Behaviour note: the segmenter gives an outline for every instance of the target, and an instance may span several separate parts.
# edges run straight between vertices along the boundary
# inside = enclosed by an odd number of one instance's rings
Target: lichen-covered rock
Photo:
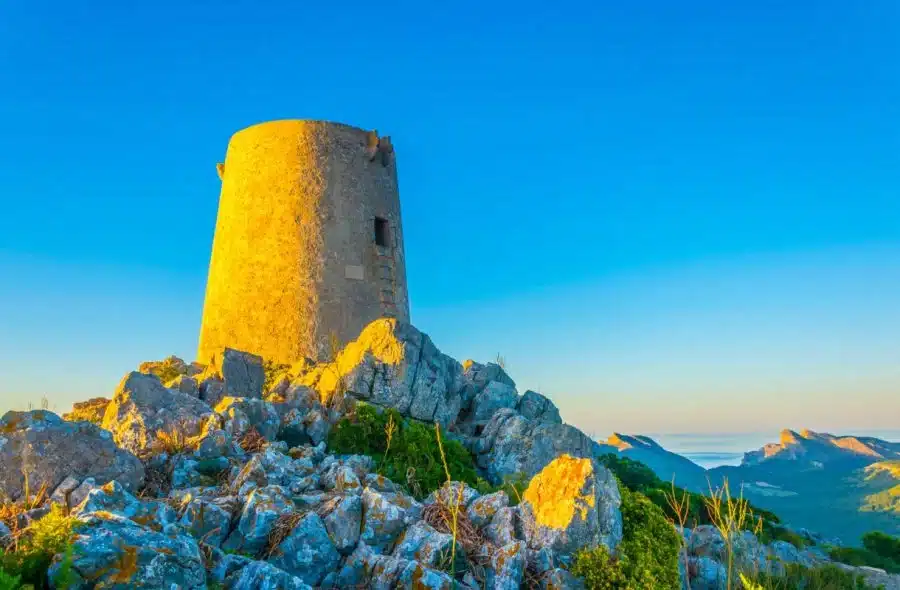
[[[466,510],[466,514],[473,525],[480,528],[490,523],[496,513],[501,509],[509,506],[509,496],[503,491],[498,491],[475,499],[469,504]]]
[[[306,583],[314,586],[318,585],[328,573],[337,568],[341,557],[331,540],[322,519],[314,512],[308,512],[301,518],[288,535],[278,546],[270,559],[272,564],[289,573],[298,577]]]
[[[132,371],[122,379],[104,416],[103,427],[112,433],[115,441],[119,446],[139,455],[151,449],[159,433],[169,433],[176,431],[186,437],[199,435],[205,422],[212,413],[211,407],[195,397],[165,388],[156,376]]]
[[[540,579],[540,586],[541,590],[584,590],[585,586],[583,581],[562,568],[555,568],[542,575]]]
[[[294,512],[295,508],[294,504],[284,488],[276,485],[271,485],[255,489],[250,493],[242,512],[237,526],[228,537],[222,547],[225,550],[230,550],[253,554],[259,553],[266,545],[270,534],[279,517]]]
[[[263,363],[260,356],[226,347],[215,352],[203,377],[215,375],[223,380],[226,396],[262,399],[265,377]]]
[[[559,411],[555,404],[545,396],[528,389],[518,401],[517,411],[526,418],[533,421],[554,424],[561,424],[562,422]]]
[[[360,536],[363,511],[362,501],[360,495],[350,495],[334,498],[329,505],[319,510],[320,513],[326,513],[323,519],[329,535],[338,551],[344,555],[351,553],[357,544]]]
[[[424,507],[410,497],[400,493],[379,492],[366,487],[362,493],[363,511],[363,524],[360,540],[380,551],[386,551],[399,536],[406,527],[420,519]]]
[[[190,501],[185,508],[179,523],[185,530],[195,538],[211,546],[216,547],[220,546],[231,532],[232,516],[238,501],[233,497],[211,498],[196,498]]]
[[[194,363],[189,364],[174,354],[160,361],[149,361],[141,363],[138,370],[141,373],[155,375],[163,382],[169,381],[180,375],[189,376],[193,376],[197,374],[201,371],[201,367]]]
[[[487,478],[495,485],[501,484],[507,476],[516,477],[522,475],[529,479],[540,471],[548,464],[562,454],[583,458],[591,458],[595,456],[599,447],[597,443],[575,427],[563,424],[543,423],[530,420],[510,409],[499,409],[485,426],[481,435],[472,444],[470,449],[475,453],[478,465],[486,471]]]
[[[208,421],[201,435],[195,442],[196,447],[193,455],[195,459],[202,460],[216,459],[223,457],[230,457],[242,454],[242,451],[235,441],[231,434],[215,427],[214,421]]]
[[[274,407],[271,403],[259,399],[231,397],[225,396],[215,407],[215,411],[219,416],[220,428],[237,440],[253,428],[264,438],[271,441],[275,440],[281,426],[281,419]]]
[[[590,459],[561,455],[550,463],[534,477],[523,495],[523,502],[519,505],[523,531],[529,546],[536,549],[548,547],[559,553],[569,554],[584,547],[592,547],[602,544],[612,551],[616,548],[622,537],[622,521],[619,509],[621,501],[616,481],[610,472],[598,463]]]
[[[218,375],[214,374],[211,375],[206,374],[202,375],[198,386],[199,392],[199,398],[211,407],[215,407],[223,398],[227,396],[225,382]]]
[[[304,429],[312,444],[315,445],[322,443],[327,439],[331,427],[331,423],[327,418],[323,409],[318,408],[309,411],[303,418]]]
[[[494,551],[491,557],[491,566],[487,572],[487,586],[496,590],[517,590],[521,585],[526,566],[526,547],[524,542],[514,542],[503,546]]]
[[[364,486],[379,492],[396,492],[401,491],[400,486],[381,474],[369,473],[364,477]]]
[[[61,416],[64,420],[73,422],[86,421],[98,425],[102,424],[103,417],[107,407],[111,400],[104,397],[96,397],[83,402],[77,402],[73,404],[72,411]]]
[[[191,396],[199,398],[200,395],[198,383],[195,378],[184,375],[180,375],[166,383],[166,387]]]
[[[177,517],[175,511],[166,503],[153,500],[140,500],[126,491],[123,486],[116,481],[111,481],[101,487],[92,490],[82,502],[71,511],[74,516],[80,516],[96,512],[108,513],[131,520],[137,524],[159,531],[167,525],[176,523]]]
[[[302,460],[294,460],[289,456],[268,448],[261,452],[254,454],[234,475],[231,480],[231,487],[238,490],[244,495],[255,487],[261,487],[269,485],[276,485],[289,488],[292,483],[312,473],[314,467],[304,465]]]
[[[704,556],[699,557],[690,557],[688,565],[689,577],[689,587],[693,590],[727,590],[727,572],[724,565],[710,557]]]
[[[392,555],[398,558],[417,561],[426,567],[433,568],[438,566],[442,560],[451,555],[454,542],[452,535],[436,531],[431,525],[424,521],[418,521],[407,529],[397,543]],[[457,542],[457,556],[464,556],[462,547]]]
[[[480,496],[479,492],[465,483],[457,482],[446,483],[436,490],[431,493],[422,503],[427,506],[434,503],[439,500],[445,505],[450,506],[457,506],[463,510],[467,507]]]
[[[417,589],[450,590],[455,586],[454,581],[450,576],[442,572],[427,568],[418,562],[377,553],[368,545],[360,543],[352,554],[348,556],[340,570],[333,578],[332,586],[338,588],[365,588],[374,590]]]
[[[476,422],[484,422],[490,419],[496,411],[505,408],[515,408],[518,401],[518,395],[514,387],[495,381],[490,381],[481,392],[476,395],[473,404],[471,419]]]
[[[798,564],[804,567],[813,567],[816,560],[808,553],[800,550],[792,544],[785,541],[778,540],[771,543],[768,547],[771,559],[774,563],[783,565]],[[782,571],[781,566],[777,570]]]
[[[495,545],[500,546],[508,545],[518,540],[519,536],[518,531],[519,511],[519,507],[503,507],[496,512],[488,525],[484,527],[483,532],[486,538]]]
[[[384,318],[372,322],[363,330],[358,339],[348,344],[340,353],[335,362],[318,366],[303,377],[302,384],[316,389],[324,401],[343,390],[358,398],[383,406],[397,409],[402,415],[447,426],[455,421],[461,406],[463,385],[462,366],[456,361],[438,350],[429,337],[411,325],[391,318]]]
[[[69,503],[69,499],[71,492],[78,488],[82,481],[72,476],[67,476],[53,491],[50,496],[50,502],[70,507],[73,506]]]
[[[151,588],[179,588],[185,590],[202,590],[206,588],[206,572],[197,541],[187,535],[167,535],[153,531],[126,518],[102,512],[92,512],[78,518],[80,525],[74,538],[72,569],[75,579],[74,588],[104,588],[122,590],[138,587]],[[50,573],[52,578],[59,570],[61,556],[57,556]]]
[[[463,362],[465,386],[462,393],[464,400],[464,406],[467,406],[486,386],[489,382],[497,382],[506,385],[515,389],[515,383],[500,365],[492,362],[485,364],[478,363],[471,360]]]
[[[225,588],[229,590],[313,590],[310,586],[305,583],[298,577],[290,574],[265,561],[251,561],[251,562],[230,575],[225,580]]]
[[[333,468],[327,470],[321,477],[321,484],[325,490],[332,490],[339,493],[350,494],[358,494],[362,492],[362,485],[359,478],[350,466],[340,464],[336,464]]]
[[[282,415],[278,438],[287,442],[289,446],[296,447],[310,442],[310,438],[306,431],[306,424],[305,419],[309,410],[304,410],[293,408]]]
[[[69,476],[80,481],[90,477],[100,484],[116,479],[129,490],[137,490],[143,482],[145,473],[141,462],[132,454],[116,447],[110,433],[89,422],[68,422],[49,411],[37,410],[28,412],[7,412],[0,421],[0,494],[15,500],[23,494],[26,473],[31,490],[38,490],[42,485],[53,491]]]

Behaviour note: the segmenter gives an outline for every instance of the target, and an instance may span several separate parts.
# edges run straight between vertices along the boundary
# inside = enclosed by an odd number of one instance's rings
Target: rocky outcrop
[[[88,422],[69,422],[48,411],[37,410],[28,412],[7,412],[0,421],[0,492],[13,500],[23,496],[26,474],[31,495],[44,486],[50,495],[65,481],[67,489],[57,496],[61,501],[85,479],[91,478],[99,485],[116,479],[126,488],[136,490],[144,481],[144,468],[138,459],[128,451],[117,448],[110,433]]]
[[[456,419],[462,405],[462,391],[464,384],[462,365],[438,350],[429,337],[410,325],[391,319],[380,319],[369,324],[355,341],[348,344],[341,352],[334,363],[319,366],[304,375],[300,384],[308,386],[318,391],[324,401],[336,395],[349,394],[378,405],[397,409],[402,415],[428,422],[437,422],[444,426],[452,424]]]
[[[72,411],[62,415],[62,419],[73,422],[86,421],[101,426],[106,409],[110,402],[109,398],[100,397],[93,398],[84,402],[74,402]]]
[[[210,364],[202,376],[205,380],[213,376],[221,379],[224,386],[224,395],[232,397],[241,397],[258,399],[262,397],[265,378],[262,358],[253,354],[228,348],[224,348],[214,354]]]
[[[185,436],[199,435],[207,418],[213,414],[211,408],[199,399],[164,387],[155,375],[131,372],[122,379],[105,413],[102,426],[112,434],[117,445],[138,455],[151,449],[159,434],[176,432]]]
[[[616,481],[610,472],[591,459],[573,457],[563,454],[546,465],[531,481],[523,496],[521,507],[521,519],[525,538],[532,549],[549,548],[559,553],[570,554],[581,548],[605,545],[612,553],[622,538],[622,521],[619,509],[621,501]]]

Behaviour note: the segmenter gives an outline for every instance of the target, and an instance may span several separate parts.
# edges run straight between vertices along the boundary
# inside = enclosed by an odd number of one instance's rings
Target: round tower
[[[215,352],[225,346],[249,352],[278,363],[292,363],[305,356],[320,360],[328,355],[334,338],[342,345],[358,336],[363,327],[380,316],[409,320],[402,228],[395,157],[390,138],[347,125],[322,121],[286,120],[258,124],[235,133],[229,143],[224,164],[217,165],[222,184],[199,340],[198,361],[208,363]]]

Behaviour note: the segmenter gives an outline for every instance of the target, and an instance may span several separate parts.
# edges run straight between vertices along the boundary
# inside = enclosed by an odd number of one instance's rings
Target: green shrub
[[[405,420],[395,409],[383,410],[369,404],[359,403],[354,414],[339,421],[329,434],[328,444],[330,451],[341,454],[360,454],[372,456],[377,465],[378,472],[393,481],[406,487],[409,492],[420,499],[441,486],[447,480],[437,441],[435,427],[415,420]],[[490,488],[477,474],[472,456],[460,442],[441,437],[448,469],[452,480],[464,482],[475,488],[483,490]]]
[[[888,535],[879,531],[871,531],[862,536],[863,547],[883,558],[900,563],[900,537]]]
[[[883,556],[867,548],[847,547],[834,547],[829,550],[829,554],[832,559],[839,562],[854,566],[867,566],[882,569],[890,573],[900,573],[900,563],[892,559]]]
[[[812,568],[806,568],[796,564],[786,565],[786,572],[784,576],[777,576],[772,574],[742,575],[755,584],[754,587],[766,590],[795,590],[799,588],[806,590],[875,590],[866,584],[863,576],[843,570],[834,565],[828,565]]]
[[[14,550],[0,552],[0,569],[8,579],[19,578],[22,585],[30,584],[37,588],[48,587],[47,572],[55,555],[60,554],[68,555],[68,560],[64,559],[56,580],[62,581],[70,575],[71,563],[71,543],[74,530],[74,519],[65,514],[65,509],[59,505],[53,505],[49,513],[29,526],[24,532]],[[62,583],[57,583],[56,587],[64,587]],[[2,577],[0,577],[0,590],[2,587]]]
[[[0,569],[0,590],[19,590],[21,587],[21,576],[13,576],[7,573],[2,569]]]
[[[615,556],[610,556],[603,546],[577,552],[570,572],[584,580],[587,588],[591,590],[609,589],[636,590],[647,588],[678,590],[681,586],[678,562],[681,539],[661,509],[641,493],[631,491],[622,484],[620,491],[622,496],[623,540],[617,548]]]

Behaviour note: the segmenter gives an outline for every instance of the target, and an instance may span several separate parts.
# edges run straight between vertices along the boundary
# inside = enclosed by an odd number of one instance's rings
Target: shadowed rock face
[[[110,433],[88,422],[69,422],[48,411],[36,410],[29,412],[9,412],[0,419],[0,490],[13,499],[17,499],[23,494],[25,482],[23,472],[27,473],[30,493],[34,494],[42,486],[46,486],[48,493],[53,492],[68,476],[79,482],[91,476],[99,485],[117,479],[125,488],[135,490],[143,483],[144,468],[138,459],[130,452],[117,448]]]

